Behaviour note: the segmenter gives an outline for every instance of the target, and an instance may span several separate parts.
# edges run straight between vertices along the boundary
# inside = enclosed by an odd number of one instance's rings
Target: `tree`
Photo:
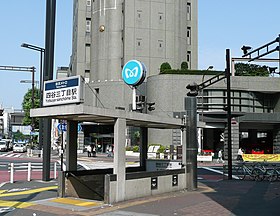
[[[32,124],[32,120],[30,116],[30,109],[32,109],[32,89],[29,89],[25,95],[22,103],[22,108],[25,114],[24,118],[23,119],[23,125],[30,125]],[[36,108],[40,107],[40,93],[39,89],[35,88],[34,89],[34,108]],[[39,126],[39,120],[40,119],[36,118],[34,120],[34,128],[38,128]]]
[[[164,72],[163,71],[171,69],[171,67],[169,63],[167,62],[165,62],[161,64],[160,68],[160,72]]]
[[[25,135],[18,130],[15,132],[13,132],[13,139],[17,142],[18,141],[25,140],[29,137]]]
[[[254,64],[236,63],[235,66],[235,76],[265,76],[265,77],[269,76],[269,73],[268,66],[263,66]]]
[[[181,63],[181,70],[187,70],[188,68],[188,63],[184,61],[184,62]]]

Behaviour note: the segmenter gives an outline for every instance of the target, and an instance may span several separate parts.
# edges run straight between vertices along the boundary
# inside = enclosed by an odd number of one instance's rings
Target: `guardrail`
[[[27,149],[27,155],[28,157],[32,157],[37,155],[38,157],[42,157],[43,153],[43,150],[37,150],[31,149]]]
[[[36,174],[38,177],[38,172],[42,172],[42,167],[43,169],[42,163],[34,163],[28,162],[26,163],[11,163],[5,164],[1,163],[0,165],[1,167],[5,167],[7,170],[5,171],[9,172],[9,181],[10,183],[14,183],[15,181],[16,173],[21,173],[27,174],[26,180],[29,181],[36,178],[31,178]],[[58,162],[54,162],[52,163],[51,164],[51,171],[53,171],[53,178],[57,180]]]

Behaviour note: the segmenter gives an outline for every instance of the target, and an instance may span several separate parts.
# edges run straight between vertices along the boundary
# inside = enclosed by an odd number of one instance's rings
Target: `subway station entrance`
[[[45,107],[32,110],[30,114],[34,117],[41,117],[55,119],[61,119],[67,121],[68,128],[67,131],[67,141],[65,154],[66,158],[66,170],[59,173],[59,196],[63,197],[67,196],[91,199],[102,200],[106,203],[113,203],[121,201],[179,190],[188,189],[187,180],[187,166],[179,169],[147,172],[146,168],[148,140],[148,128],[167,129],[182,129],[184,126],[180,119],[166,117],[162,117],[133,112],[127,112],[123,110],[117,110],[100,108],[81,104],[73,104],[71,105]],[[97,123],[101,125],[111,125],[114,129],[114,163],[113,168],[107,169],[77,171],[77,142],[78,122],[90,122]],[[126,126],[136,126],[141,128],[140,149],[140,167],[126,167],[125,158]],[[186,146],[183,144],[183,163],[186,164]]]

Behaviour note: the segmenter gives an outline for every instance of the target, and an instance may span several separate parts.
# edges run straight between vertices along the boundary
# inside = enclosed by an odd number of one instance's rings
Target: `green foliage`
[[[160,67],[160,73],[164,72],[166,70],[170,70],[171,68],[170,64],[167,62],[163,63],[162,63]]]
[[[188,68],[188,63],[184,61],[184,62],[181,63],[181,70],[187,70]]]
[[[25,113],[25,115],[23,119],[23,125],[31,125],[32,121],[32,120],[30,116],[30,109],[32,109],[32,89],[29,89],[25,95],[22,103],[22,108]],[[39,89],[35,88],[34,89],[34,108],[36,108],[40,107],[40,93]],[[39,127],[39,120],[40,119],[36,118],[34,120],[34,127],[37,128]]]
[[[127,146],[126,149],[126,151],[132,151],[133,149],[133,147],[131,146]]]
[[[268,66],[262,66],[254,64],[236,63],[235,66],[235,76],[260,76],[265,77],[269,76],[269,73]]]
[[[19,131],[15,131],[17,132],[13,132],[13,138],[16,142],[20,140],[25,140],[29,138],[29,136],[25,135]]]
[[[168,70],[164,70],[166,71],[159,73],[162,74],[169,74],[186,75],[215,75],[219,74],[224,73],[224,71],[206,70],[186,70],[174,69],[170,69]]]
[[[139,146],[133,146],[133,152],[139,152]]]
[[[157,151],[157,153],[164,153],[166,149],[169,149],[168,146],[164,146],[160,144],[151,144],[148,146],[160,146],[160,147]]]
[[[165,149],[166,151],[166,146],[160,145],[160,147],[157,152],[158,153],[164,153]]]

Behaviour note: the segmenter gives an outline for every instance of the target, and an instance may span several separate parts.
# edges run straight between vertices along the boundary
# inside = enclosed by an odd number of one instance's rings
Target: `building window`
[[[158,48],[160,51],[163,50],[163,40],[158,40]]]
[[[190,45],[191,43],[191,27],[187,27],[187,45]]]
[[[191,20],[191,3],[188,2],[187,5],[187,20]]]
[[[137,20],[140,21],[142,20],[142,10],[137,10]]]
[[[88,20],[87,18],[86,23],[86,32],[89,33],[91,32],[91,20]]]
[[[163,23],[163,14],[164,13],[160,12],[158,14],[159,23]]]
[[[136,41],[136,46],[137,48],[141,48],[142,44],[142,39],[141,38],[137,38]]]
[[[190,69],[191,67],[191,51],[187,51],[187,62],[189,66]]]
[[[91,0],[87,0],[87,6],[90,7],[91,5]]]

